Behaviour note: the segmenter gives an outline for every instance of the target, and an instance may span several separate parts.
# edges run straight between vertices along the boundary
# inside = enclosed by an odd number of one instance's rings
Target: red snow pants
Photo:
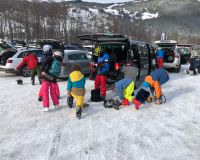
[[[53,105],[57,105],[59,104],[58,97],[56,93],[56,83],[51,82],[44,80],[42,82],[42,95],[43,107],[49,107],[49,91],[50,89],[50,94],[52,99]]]
[[[59,87],[57,82],[55,83],[56,87],[56,94],[59,98],[60,96],[60,92]],[[41,85],[39,93],[39,97],[42,97],[42,85]]]
[[[158,69],[163,67],[163,58],[159,57],[157,59],[157,67]]]
[[[100,88],[101,92],[101,96],[106,96],[106,78],[108,77],[101,75],[97,74],[94,84],[95,85],[95,89],[96,89]]]

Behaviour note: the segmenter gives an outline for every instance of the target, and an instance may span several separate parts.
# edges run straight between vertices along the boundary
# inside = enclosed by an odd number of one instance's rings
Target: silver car
[[[164,60],[163,67],[167,69],[171,68],[174,69],[175,72],[180,72],[181,64],[181,59],[180,55],[177,51],[177,42],[173,40],[162,40],[158,41],[153,42],[164,51],[165,55]]]
[[[80,50],[64,50],[64,54],[61,70],[60,78],[67,78],[69,75],[71,71],[72,65],[74,64],[78,64],[80,66],[81,70],[81,72],[85,75],[89,75],[90,73],[90,59],[86,56],[90,53]]]

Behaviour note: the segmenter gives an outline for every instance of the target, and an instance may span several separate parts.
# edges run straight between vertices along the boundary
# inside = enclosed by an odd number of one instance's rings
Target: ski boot
[[[119,110],[119,107],[121,104],[119,100],[114,100],[114,109]]]
[[[76,117],[79,119],[81,119],[81,115],[82,109],[81,107],[76,107]]]
[[[73,106],[73,98],[74,97],[70,96],[67,98],[67,103],[69,108],[72,108]]]
[[[38,101],[42,101],[42,96],[39,96],[38,99]]]
[[[103,104],[105,108],[113,108],[114,105],[111,99],[103,102],[105,103]]]

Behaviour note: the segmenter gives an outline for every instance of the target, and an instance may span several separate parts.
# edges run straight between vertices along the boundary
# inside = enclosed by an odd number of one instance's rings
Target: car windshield
[[[89,52],[92,52],[94,49],[91,47],[83,47],[83,49]]]
[[[187,55],[191,54],[191,53],[190,49],[186,48],[177,48],[177,52],[181,55]]]

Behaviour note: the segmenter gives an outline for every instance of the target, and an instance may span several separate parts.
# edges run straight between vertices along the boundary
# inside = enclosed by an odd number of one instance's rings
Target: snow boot
[[[81,119],[82,108],[80,107],[76,107],[76,117],[79,119]]]
[[[103,104],[105,108],[113,108],[114,106],[114,105],[111,99],[103,102],[105,103]]]
[[[120,101],[116,100],[114,100],[114,109],[119,110],[119,106],[121,105]]]
[[[42,101],[42,96],[39,96],[38,99],[38,101]]]
[[[128,99],[123,99],[121,103],[121,104],[125,106],[129,106],[129,102]]]
[[[59,110],[59,105],[53,105],[53,109],[55,110]]]
[[[133,102],[135,105],[136,110],[138,110],[140,108],[141,102],[135,99],[134,98]]]
[[[49,108],[47,107],[43,107],[43,111],[46,112],[50,111],[49,110]]]
[[[70,96],[67,98],[67,103],[69,108],[72,108],[73,106],[73,98],[74,97]]]

